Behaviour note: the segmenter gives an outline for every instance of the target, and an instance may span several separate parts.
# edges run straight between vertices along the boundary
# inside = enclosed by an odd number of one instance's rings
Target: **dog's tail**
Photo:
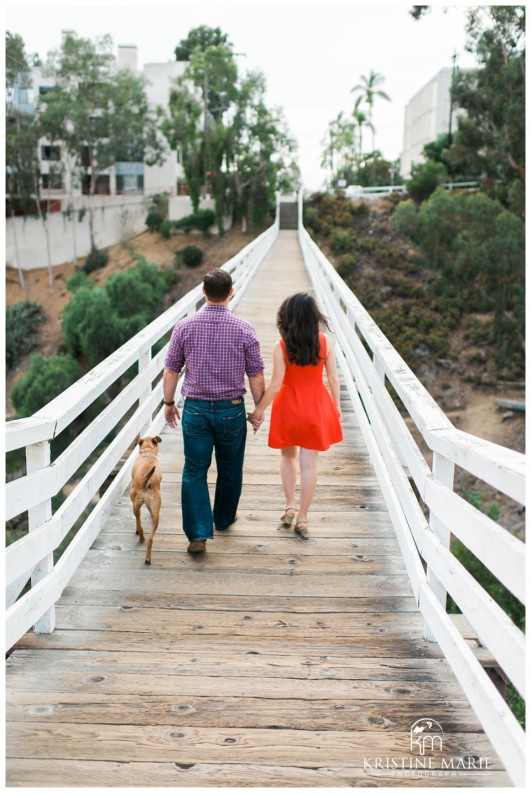
[[[144,490],[148,487],[149,481],[149,480],[155,471],[156,467],[155,465],[149,472],[146,477],[142,484],[142,490]]]

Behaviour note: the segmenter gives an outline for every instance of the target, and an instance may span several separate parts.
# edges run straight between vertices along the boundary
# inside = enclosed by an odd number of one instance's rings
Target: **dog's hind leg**
[[[160,509],[161,505],[161,500],[160,496],[153,496],[149,503],[147,504],[152,520],[152,524],[151,533],[147,541],[145,563],[149,565],[151,564],[151,555],[154,538],[159,522]]]
[[[142,543],[145,541],[144,533],[141,521],[141,509],[142,503],[135,500],[133,502],[133,512],[135,517],[136,523],[136,533],[139,537],[139,542]]]

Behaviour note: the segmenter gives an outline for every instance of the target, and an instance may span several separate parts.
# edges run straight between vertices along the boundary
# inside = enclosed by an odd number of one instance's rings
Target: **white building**
[[[73,180],[67,157],[61,144],[43,139],[38,143],[42,189],[42,197],[47,203],[47,221],[45,230],[42,223],[33,217],[8,218],[6,222],[6,266],[34,269],[46,266],[48,257],[45,250],[50,249],[51,265],[59,264],[88,253],[91,245],[87,219],[77,210],[86,210],[90,202],[93,208],[102,210],[94,215],[95,240],[98,247],[106,247],[134,236],[145,230],[146,207],[144,202],[145,196],[164,192],[170,195],[169,216],[172,221],[192,212],[191,202],[184,189],[184,173],[179,161],[179,152],[171,149],[160,131],[160,139],[167,151],[163,165],[150,166],[141,161],[118,162],[105,171],[96,175],[96,195],[91,198],[88,194],[88,179],[79,185]],[[115,63],[116,69],[129,69],[137,75],[145,77],[145,88],[148,100],[153,109],[168,107],[170,91],[176,78],[182,75],[186,67],[186,62],[148,63],[139,71],[137,46],[119,45]],[[51,79],[42,75],[36,67],[30,73],[31,85],[16,87],[9,100],[14,110],[31,116],[38,112],[39,97],[47,93],[53,86]],[[201,208],[212,207],[213,201],[208,196],[201,201]],[[72,31],[63,31],[63,36],[76,34]]]
[[[401,174],[408,179],[413,164],[425,161],[421,151],[426,144],[435,140],[439,135],[450,132],[451,113],[450,92],[452,77],[452,68],[443,68],[410,99],[405,110],[403,149],[401,155]],[[463,112],[453,110],[452,117],[452,133],[456,127],[456,116]]]

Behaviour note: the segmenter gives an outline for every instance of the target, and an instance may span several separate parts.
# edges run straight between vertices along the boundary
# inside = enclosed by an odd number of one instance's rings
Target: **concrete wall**
[[[128,197],[113,196],[104,196],[94,200],[98,202],[94,209],[94,226],[97,248],[105,248],[118,243],[124,242],[146,231],[145,221],[147,214],[143,196]],[[6,267],[17,268],[16,243],[21,267],[25,271],[43,268],[48,266],[46,237],[42,222],[37,219],[19,217],[6,220]],[[90,244],[88,210],[80,222],[78,210],[68,217],[62,212],[48,214],[47,224],[50,242],[51,262],[53,266],[72,261],[74,256],[74,237],[78,257],[86,256],[90,251]],[[185,196],[170,197],[169,206],[169,219],[177,220],[193,212],[190,199]],[[200,208],[214,208],[214,199],[200,200]],[[224,220],[225,229],[230,228],[230,217]],[[212,233],[217,233],[217,229],[213,226]]]

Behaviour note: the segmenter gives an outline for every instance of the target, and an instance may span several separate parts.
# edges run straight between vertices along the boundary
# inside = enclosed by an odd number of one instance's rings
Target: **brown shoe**
[[[190,542],[187,549],[188,553],[195,554],[201,553],[205,552],[206,548],[206,540],[199,540]]]

